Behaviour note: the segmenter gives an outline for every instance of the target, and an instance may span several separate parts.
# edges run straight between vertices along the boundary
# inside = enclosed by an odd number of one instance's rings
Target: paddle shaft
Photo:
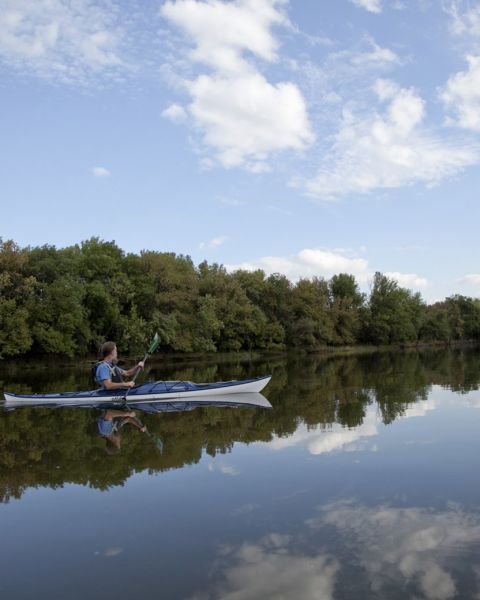
[[[149,349],[146,353],[143,359],[144,366],[146,361],[150,355],[150,351],[155,350],[155,339],[158,339],[158,334],[156,334],[153,342]],[[123,400],[126,405],[126,400],[128,395],[131,388],[128,388],[123,399]],[[135,373],[132,379],[135,382],[137,376],[141,369],[139,368],[138,368]],[[157,341],[157,345],[158,347],[158,343]]]
[[[137,376],[141,370],[141,368],[137,368],[137,369],[132,379],[132,381],[135,381]],[[144,357],[142,361],[145,365],[145,363],[149,356],[150,356],[148,352],[147,352]]]

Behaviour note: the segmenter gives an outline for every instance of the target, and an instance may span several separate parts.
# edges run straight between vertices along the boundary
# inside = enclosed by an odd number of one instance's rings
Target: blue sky
[[[0,0],[0,168],[1,236],[25,245],[69,245],[94,236],[116,241],[126,251],[149,249],[187,254],[197,263],[204,259],[234,268],[262,268],[267,272],[283,272],[292,279],[352,272],[365,290],[377,269],[433,301],[455,293],[480,296],[480,270],[478,249],[480,162],[480,4],[477,0],[123,0]]]

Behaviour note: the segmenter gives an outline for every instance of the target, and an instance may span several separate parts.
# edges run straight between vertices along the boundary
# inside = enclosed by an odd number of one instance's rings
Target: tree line
[[[107,339],[114,339],[122,353],[142,353],[155,330],[159,332],[164,352],[200,353],[249,350],[280,350],[293,347],[312,351],[331,346],[415,344],[425,342],[448,343],[461,340],[480,340],[480,300],[460,295],[452,296],[428,306],[420,295],[400,286],[396,281],[379,272],[374,275],[369,294],[362,293],[353,275],[341,273],[328,280],[316,277],[293,283],[281,274],[266,275],[262,270],[228,272],[221,264],[202,262],[196,267],[189,256],[146,250],[139,253],[126,253],[114,243],[93,238],[65,248],[46,245],[39,247],[20,247],[14,241],[0,239],[0,357],[5,358],[24,355],[60,355],[71,357],[96,353],[100,344]]]

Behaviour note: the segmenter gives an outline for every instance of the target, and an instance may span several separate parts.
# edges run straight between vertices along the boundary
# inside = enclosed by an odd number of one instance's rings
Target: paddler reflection
[[[98,433],[105,438],[106,444],[105,451],[110,455],[114,455],[119,453],[121,448],[121,438],[120,431],[125,425],[130,424],[144,433],[148,433],[147,428],[136,416],[136,411],[128,410],[107,409],[109,410],[103,410],[97,420]]]

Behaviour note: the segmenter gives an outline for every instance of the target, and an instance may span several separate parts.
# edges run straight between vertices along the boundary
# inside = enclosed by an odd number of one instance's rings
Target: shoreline
[[[209,353],[157,353],[148,360],[161,361],[169,365],[173,363],[179,364],[212,363],[226,363],[234,361],[247,362],[265,358],[286,357],[290,354],[295,353],[301,356],[323,356],[327,357],[342,356],[350,356],[394,352],[404,352],[449,349],[472,349],[480,346],[479,342],[475,340],[463,340],[451,342],[426,342],[372,346],[367,345],[351,346],[325,346],[310,350],[294,348],[287,348],[280,350],[261,350]],[[90,365],[98,359],[93,355],[72,358],[52,355],[38,355],[0,359],[0,371],[4,368],[15,368],[21,364],[22,368],[37,367],[42,362],[46,367],[54,363],[58,366],[71,366],[76,363],[80,365]],[[121,355],[119,363],[130,362],[139,357]]]

